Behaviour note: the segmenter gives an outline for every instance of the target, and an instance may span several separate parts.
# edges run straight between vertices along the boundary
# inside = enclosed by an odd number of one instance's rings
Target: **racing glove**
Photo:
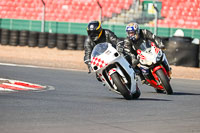
[[[91,62],[88,62],[87,64],[89,72],[87,73],[91,73]]]
[[[122,41],[118,43],[116,48],[117,50],[120,54],[123,53],[124,49],[123,45],[123,41]]]
[[[135,68],[139,63],[139,59],[132,58],[132,67]]]

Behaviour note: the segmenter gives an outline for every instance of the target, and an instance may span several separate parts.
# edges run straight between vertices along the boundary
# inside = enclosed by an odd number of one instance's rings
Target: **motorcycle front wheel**
[[[128,89],[125,83],[123,83],[123,80],[121,76],[117,73],[113,73],[111,76],[112,79],[117,88],[117,89],[126,100],[136,99],[139,98],[140,94],[140,91],[138,90],[137,89],[136,94],[131,94],[130,90]]]
[[[173,94],[173,91],[169,82],[169,79],[168,78],[164,73],[162,69],[158,69],[156,72],[156,74],[160,80],[165,90],[168,95]]]

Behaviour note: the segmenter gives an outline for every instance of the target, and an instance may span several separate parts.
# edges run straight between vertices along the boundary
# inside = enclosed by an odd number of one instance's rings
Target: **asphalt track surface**
[[[6,78],[35,83],[42,85],[52,86],[56,89],[40,92],[23,91],[12,93],[0,93],[0,132],[3,133],[200,133],[200,81],[194,80],[172,79],[171,83],[174,90],[174,95],[156,94],[153,88],[139,84],[142,93],[140,99],[128,101],[123,99],[120,95],[111,92],[100,83],[94,79],[94,74],[88,75],[87,72],[38,68],[15,67],[11,66],[0,66],[0,74],[1,78]]]

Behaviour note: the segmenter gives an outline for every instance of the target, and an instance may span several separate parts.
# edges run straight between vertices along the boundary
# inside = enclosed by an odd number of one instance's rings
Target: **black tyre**
[[[57,43],[57,34],[55,33],[49,33],[48,36],[47,44],[48,48],[55,48],[57,44],[56,41]]]
[[[29,31],[29,35],[28,46],[30,47],[34,47],[38,46],[38,40],[39,32],[31,31],[30,33]]]
[[[28,45],[29,35],[29,31],[23,30],[21,32],[20,30],[19,37],[19,46],[27,46]]]
[[[76,41],[77,47],[76,45],[76,50],[84,50],[84,44],[86,37],[86,36],[81,35],[77,35]]]
[[[39,33],[38,42],[38,47],[42,48],[47,46],[47,39],[48,33],[46,32],[41,32]]]
[[[17,46],[19,43],[19,31],[15,30],[11,30],[10,33],[9,44],[13,46]]]
[[[57,48],[60,50],[65,50],[67,46],[66,39],[67,35],[65,34],[57,34]]]
[[[140,97],[141,93],[139,88],[138,87],[137,85],[136,92],[137,93],[132,94],[132,99],[138,99]]]
[[[1,37],[0,41],[1,39],[1,44],[4,45],[9,45],[10,31],[11,30],[6,29],[2,29],[1,32]]]
[[[70,50],[75,50],[76,48],[76,44],[74,43],[68,43],[67,45],[67,49]]]
[[[117,88],[117,89],[126,100],[131,100],[132,99],[132,95],[130,91],[122,81],[121,76],[120,77],[118,73],[113,73],[111,76],[112,79]]]
[[[59,40],[57,40],[57,49],[61,50],[65,50],[66,49],[66,45],[67,45],[65,41]]]
[[[156,74],[160,80],[166,92],[166,94],[171,95],[169,94],[173,94],[173,91],[169,82],[169,80],[167,76],[166,76],[162,70],[163,69],[160,69],[156,71]]]

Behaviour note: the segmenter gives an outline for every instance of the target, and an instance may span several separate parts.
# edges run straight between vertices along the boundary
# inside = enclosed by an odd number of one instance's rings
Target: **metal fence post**
[[[43,5],[43,9],[42,18],[41,31],[42,32],[44,32],[45,26],[45,2],[42,0],[41,0]]]
[[[154,3],[153,6],[156,12],[155,13],[155,23],[154,30],[154,34],[157,35],[157,28],[158,14],[159,13],[158,9]]]
[[[102,21],[102,7],[98,0],[97,1],[97,3],[100,9],[100,16],[99,17],[101,23]]]

